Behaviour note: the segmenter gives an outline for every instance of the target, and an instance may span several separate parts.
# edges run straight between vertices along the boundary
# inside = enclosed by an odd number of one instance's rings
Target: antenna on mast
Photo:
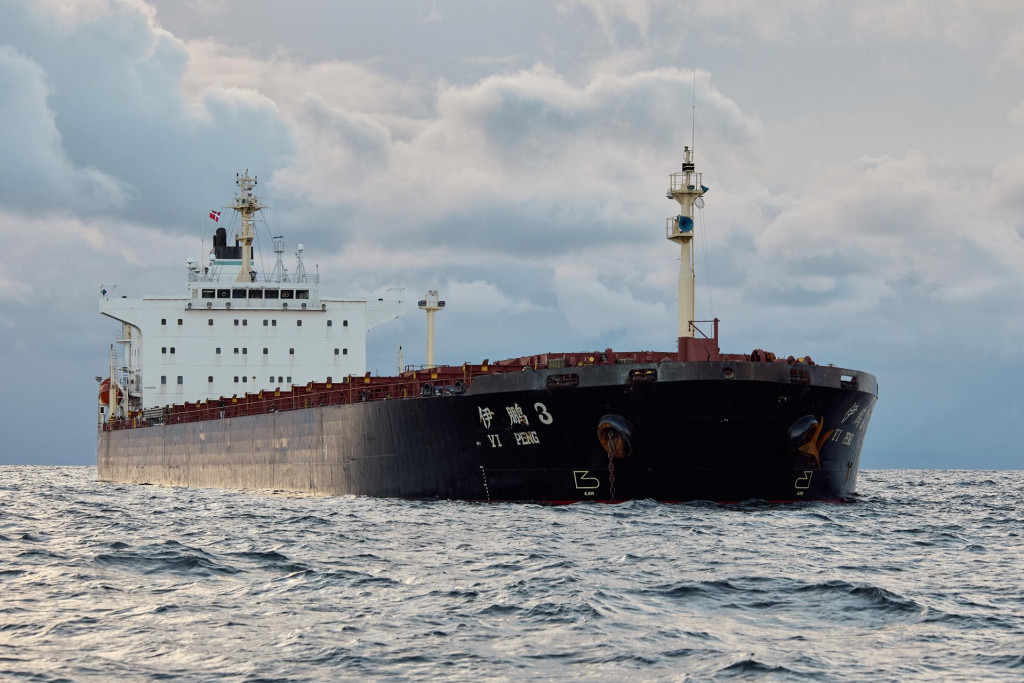
[[[696,61],[694,56],[692,73],[693,85],[691,120],[691,149],[695,149],[695,110],[696,88]]]

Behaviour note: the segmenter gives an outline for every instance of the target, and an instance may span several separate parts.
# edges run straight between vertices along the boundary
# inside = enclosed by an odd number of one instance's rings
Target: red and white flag
[[[221,215],[221,211],[211,211],[209,214],[209,218],[215,221],[215,222],[219,222],[219,219]]]

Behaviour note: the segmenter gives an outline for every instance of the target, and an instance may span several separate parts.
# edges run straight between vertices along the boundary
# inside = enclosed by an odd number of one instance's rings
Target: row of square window
[[[236,299],[309,299],[309,290],[269,289],[256,289],[236,288],[234,289],[202,289],[201,294],[203,299],[225,299],[229,298]]]
[[[289,375],[286,379],[282,376],[278,376],[277,381],[280,385],[286,382],[290,384],[293,378]],[[161,385],[167,385],[167,376],[161,376]],[[183,376],[177,376],[177,384],[182,385],[183,383]],[[247,383],[247,377],[242,375],[241,380],[242,383]],[[212,383],[214,380],[213,376],[208,376],[208,383]],[[238,383],[240,380],[239,376],[234,376],[234,382]],[[269,376],[269,382],[274,383],[274,376]],[[327,382],[331,383],[331,378],[327,377]]]
[[[175,347],[162,347],[161,354],[175,354]],[[340,355],[348,355],[347,347],[340,350]],[[241,354],[247,355],[247,347],[241,347]],[[268,355],[269,351],[267,347],[264,347],[262,351],[264,355]],[[295,348],[289,348],[289,355],[295,355]],[[232,352],[237,355],[240,351],[238,347],[235,347]],[[216,354],[221,354],[221,347],[216,347]],[[339,348],[334,348],[334,355],[339,355]]]
[[[277,320],[271,320],[263,319],[263,326],[277,326]],[[333,321],[329,319],[325,322],[327,327],[333,327]],[[214,322],[214,318],[208,318],[208,326],[213,326]],[[167,318],[161,318],[161,325],[167,326]],[[247,319],[241,319],[241,326],[247,326]],[[239,319],[233,319],[234,326],[239,326]],[[295,321],[297,326],[302,326],[302,320],[300,319]],[[183,325],[183,319],[177,319],[177,325]],[[343,320],[342,326],[347,327],[348,325],[348,320]]]

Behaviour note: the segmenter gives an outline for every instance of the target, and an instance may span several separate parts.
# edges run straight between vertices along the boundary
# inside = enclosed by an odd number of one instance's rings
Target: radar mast
[[[258,182],[258,177],[249,177],[247,169],[242,175],[236,174],[236,183],[240,189],[239,193],[234,196],[235,204],[230,207],[240,214],[241,222],[241,231],[236,236],[242,246],[241,265],[236,281],[241,282],[252,282],[255,278],[255,272],[252,268],[252,244],[254,237],[253,223],[255,213],[266,208],[252,192],[253,188]]]

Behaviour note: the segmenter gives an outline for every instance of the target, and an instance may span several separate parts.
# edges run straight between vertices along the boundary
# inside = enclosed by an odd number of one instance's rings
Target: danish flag
[[[219,219],[221,215],[221,211],[211,211],[209,214],[209,218],[215,221],[215,222],[219,222]]]

